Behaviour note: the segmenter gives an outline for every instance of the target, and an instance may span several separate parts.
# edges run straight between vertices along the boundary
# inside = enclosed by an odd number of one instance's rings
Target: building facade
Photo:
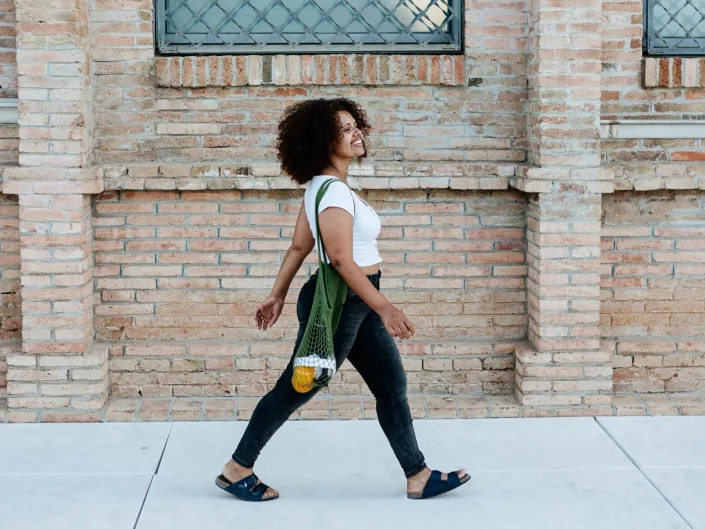
[[[402,46],[330,44],[246,46],[235,43],[228,25],[242,19],[225,10],[207,11],[209,0],[0,0],[0,422],[202,419],[245,419],[288,362],[298,324],[294,308],[298,289],[317,265],[312,253],[293,283],[282,318],[265,334],[255,328],[253,311],[269,290],[288,246],[303,192],[281,173],[274,153],[275,128],[285,106],[305,98],[347,96],[364,105],[373,126],[370,157],[353,169],[351,184],[381,215],[382,291],[418,325],[416,338],[400,343],[414,417],[560,416],[630,414],[704,414],[705,402],[705,51],[695,13],[672,11],[667,1],[513,0],[434,2],[449,17],[426,34],[410,24],[397,32],[427,39]],[[360,376],[347,364],[327,389],[295,415],[304,418],[374,418],[374,402]],[[429,0],[416,0],[412,25],[433,18]],[[316,15],[334,21],[332,1]]]

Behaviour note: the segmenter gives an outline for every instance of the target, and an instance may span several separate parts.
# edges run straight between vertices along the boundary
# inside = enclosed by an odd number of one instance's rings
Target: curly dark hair
[[[285,108],[283,120],[278,124],[277,155],[283,171],[299,184],[304,184],[323,171],[330,164],[330,152],[339,139],[341,132],[341,125],[335,113],[341,110],[349,112],[363,134],[363,145],[366,153],[358,158],[358,164],[367,154],[366,137],[371,128],[364,110],[356,103],[346,98],[337,98],[333,99],[316,99],[303,101]]]

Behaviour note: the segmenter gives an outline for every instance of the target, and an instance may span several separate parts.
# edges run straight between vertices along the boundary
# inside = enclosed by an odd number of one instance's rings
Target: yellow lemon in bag
[[[294,372],[292,378],[292,384],[295,390],[300,393],[305,393],[309,391],[313,388],[313,381],[315,377],[315,372],[314,367],[306,366],[294,367]]]

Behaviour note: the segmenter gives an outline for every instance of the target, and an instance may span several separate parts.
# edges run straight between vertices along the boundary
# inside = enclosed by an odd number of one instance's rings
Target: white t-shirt
[[[317,175],[307,184],[304,196],[305,210],[314,239],[316,238],[316,229],[314,212],[316,196],[321,185],[330,178],[338,180],[329,185],[319,205],[319,213],[329,207],[339,207],[349,212],[353,217],[353,260],[359,266],[367,266],[383,262],[377,248],[377,238],[381,230],[381,222],[376,212],[341,180],[329,175]],[[331,262],[325,255],[326,262]]]

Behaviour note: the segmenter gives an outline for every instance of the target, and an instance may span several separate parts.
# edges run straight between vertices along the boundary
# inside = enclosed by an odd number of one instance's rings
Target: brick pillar
[[[564,4],[555,0],[531,0],[527,57],[529,113],[527,117],[528,164],[511,182],[512,186],[528,193],[527,223],[528,301],[529,322],[526,344],[516,351],[515,394],[526,415],[611,415],[612,371],[610,354],[601,351],[599,338],[600,292],[599,286],[601,193],[613,191],[611,171],[600,168],[599,138],[601,49],[601,0],[579,0]]]
[[[107,356],[106,348],[93,346],[93,275],[91,194],[102,192],[102,181],[91,167],[91,105],[88,4],[85,0],[46,2],[39,0],[16,0],[19,119],[19,167],[6,168],[4,192],[19,195],[22,319],[22,353],[8,356],[8,415],[10,422],[99,420],[108,395]]]

